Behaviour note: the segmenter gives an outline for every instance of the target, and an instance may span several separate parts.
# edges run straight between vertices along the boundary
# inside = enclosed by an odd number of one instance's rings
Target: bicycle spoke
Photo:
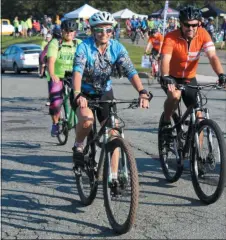
[[[218,141],[215,134],[210,128],[206,126],[206,127],[202,129],[203,135],[203,140],[202,145],[200,148],[201,156],[202,157],[198,159],[197,166],[197,171],[199,184],[201,188],[205,195],[211,195],[215,192],[219,182],[221,166],[221,158],[219,150]],[[212,143],[209,143],[209,136],[208,131],[212,136]]]

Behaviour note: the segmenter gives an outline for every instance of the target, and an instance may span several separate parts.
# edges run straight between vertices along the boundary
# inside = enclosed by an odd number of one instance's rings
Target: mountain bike
[[[183,171],[184,159],[190,159],[190,169],[193,187],[199,199],[206,204],[210,204],[216,202],[221,196],[225,186],[226,170],[225,162],[226,160],[226,146],[222,131],[217,123],[210,118],[209,111],[205,106],[207,102],[207,97],[200,91],[206,87],[219,88],[218,84],[209,84],[205,85],[177,85],[177,89],[184,91],[186,87],[190,88],[197,89],[196,99],[196,103],[187,108],[187,109],[182,116],[181,103],[181,99],[176,112],[172,115],[171,122],[171,131],[165,134],[162,130],[162,125],[164,118],[164,111],[162,114],[159,121],[158,142],[159,155],[162,169],[166,180],[172,183],[177,181],[181,176]],[[203,112],[201,119],[195,114],[199,111]]]
[[[63,82],[63,105],[60,112],[60,116],[58,124],[59,128],[59,132],[57,136],[57,138],[59,142],[60,145],[64,145],[67,143],[69,132],[72,128],[74,128],[77,122],[77,118],[75,113],[73,109],[71,108],[70,103],[70,95],[72,87],[72,82],[71,84],[72,78],[72,73],[66,71],[65,74],[64,78],[60,80]]]
[[[159,84],[160,80],[159,64],[159,60],[157,56],[157,55],[151,52],[151,53],[145,55],[149,55],[149,60],[151,64],[150,74],[148,80],[148,85],[152,85],[156,80]]]
[[[109,222],[115,232],[122,234],[128,232],[134,224],[138,205],[139,190],[137,166],[132,150],[128,142],[124,138],[124,134],[123,129],[125,125],[123,120],[119,117],[114,109],[117,103],[130,103],[129,108],[138,107],[138,99],[130,101],[126,100],[107,100],[103,101],[96,99],[88,100],[88,107],[93,110],[94,118],[94,123],[86,141],[86,145],[84,149],[85,160],[85,164],[84,168],[80,167],[76,169],[74,168],[78,193],[82,203],[86,206],[90,205],[93,201],[95,199],[100,181],[103,181],[103,191],[105,208]],[[108,104],[110,109],[108,118],[97,133],[96,116],[96,111],[101,108],[101,104]],[[118,150],[119,157],[117,163],[117,179],[113,178],[111,165],[114,164],[112,156]],[[109,135],[109,131],[113,131],[115,132],[114,136]],[[97,148],[100,148],[99,161],[98,159]]]
[[[151,64],[153,76],[153,81],[156,80],[159,84],[160,80],[159,65],[158,60],[159,60],[157,56],[158,55],[152,54],[151,53],[150,58]]]

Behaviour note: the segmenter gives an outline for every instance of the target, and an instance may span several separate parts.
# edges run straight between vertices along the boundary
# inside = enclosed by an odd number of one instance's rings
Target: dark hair
[[[61,28],[62,30],[71,31],[75,31],[76,29],[76,23],[72,20],[64,20],[61,24]]]
[[[187,6],[182,8],[179,13],[179,20],[183,22],[183,21],[190,20],[200,20],[202,16],[202,14],[200,10],[194,6],[190,5]]]
[[[149,35],[153,35],[159,31],[156,29],[152,29],[148,31],[148,35],[151,36]]]

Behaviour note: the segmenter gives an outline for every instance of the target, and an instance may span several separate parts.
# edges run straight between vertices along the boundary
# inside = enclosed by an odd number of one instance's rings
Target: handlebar
[[[207,84],[203,85],[197,85],[181,84],[176,84],[176,88],[179,90],[180,90],[184,91],[185,89],[185,87],[193,88],[194,89],[201,90],[205,88],[212,87],[217,88],[219,89],[223,87],[219,85],[217,81],[216,83]]]

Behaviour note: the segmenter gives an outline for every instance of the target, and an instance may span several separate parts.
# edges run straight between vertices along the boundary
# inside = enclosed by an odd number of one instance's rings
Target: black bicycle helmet
[[[179,20],[183,22],[185,21],[192,20],[200,20],[202,16],[202,14],[200,10],[194,6],[190,5],[187,6],[182,8],[179,13]]]
[[[76,25],[75,21],[71,20],[64,20],[61,24],[61,28],[62,30],[71,31],[75,31],[76,29]]]
[[[55,38],[60,39],[62,36],[61,29],[59,27],[55,27],[52,32],[53,38]]]

